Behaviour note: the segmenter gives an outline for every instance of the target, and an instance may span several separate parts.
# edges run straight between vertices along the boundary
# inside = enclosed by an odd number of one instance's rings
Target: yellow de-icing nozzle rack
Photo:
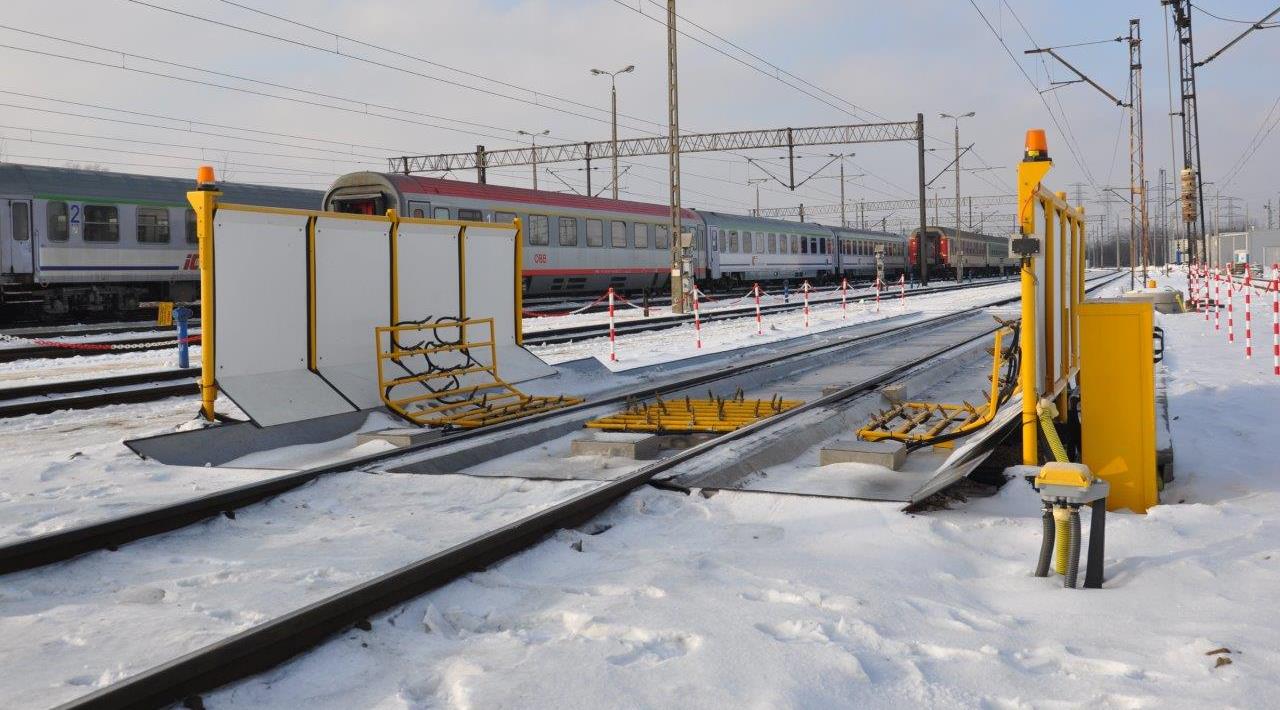
[[[686,397],[666,400],[659,396],[648,402],[629,400],[623,411],[586,423],[587,428],[618,432],[642,432],[663,434],[712,433],[726,433],[801,405],[802,401],[785,399],[776,394],[768,400],[758,399],[747,399],[739,388],[731,397],[717,397],[710,391],[706,399]]]

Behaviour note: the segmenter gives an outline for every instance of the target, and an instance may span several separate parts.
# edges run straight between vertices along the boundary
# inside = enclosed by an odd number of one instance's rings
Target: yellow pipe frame
[[[201,395],[201,413],[207,421],[215,421],[214,405],[217,394],[215,374],[213,248],[214,218],[218,199],[222,193],[217,190],[204,189],[187,192],[187,198],[196,215],[197,221],[198,257],[200,273],[201,323],[201,373],[199,387]]]
[[[1044,283],[1037,284],[1034,256],[1023,256],[1021,267],[1021,304],[1022,324],[1020,332],[1021,366],[1019,378],[1022,395],[1022,436],[1023,464],[1039,465],[1037,404],[1042,396],[1058,402],[1059,416],[1066,419],[1066,387],[1079,371],[1079,306],[1084,300],[1084,252],[1085,228],[1083,207],[1070,207],[1063,192],[1054,193],[1044,187],[1041,182],[1053,165],[1042,152],[1029,151],[1018,169],[1019,230],[1022,235],[1038,234],[1042,245],[1040,257],[1044,259]],[[1037,339],[1043,329],[1045,346],[1043,372],[1037,358]],[[1038,322],[1038,297],[1044,300],[1044,323]],[[1036,206],[1043,211],[1043,222],[1037,226]]]

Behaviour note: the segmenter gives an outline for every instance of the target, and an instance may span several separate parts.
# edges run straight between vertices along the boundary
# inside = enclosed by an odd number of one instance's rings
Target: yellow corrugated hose
[[[1037,406],[1037,411],[1041,427],[1049,444],[1056,461],[1061,462],[1068,462],[1066,451],[1060,440],[1052,419],[1058,415],[1057,409],[1051,400],[1041,399]]]

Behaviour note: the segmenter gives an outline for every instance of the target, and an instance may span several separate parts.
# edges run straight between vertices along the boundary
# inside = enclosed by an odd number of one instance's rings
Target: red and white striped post
[[[1214,331],[1221,331],[1221,319],[1220,315],[1221,311],[1221,275],[1219,270],[1214,270],[1213,274],[1214,282],[1214,290],[1213,294],[1214,306]]]
[[[875,307],[876,313],[880,313],[880,302],[882,285],[882,281],[878,275],[874,280],[874,285],[876,293],[875,298]]]
[[[903,309],[905,309],[905,273],[900,275],[899,283],[900,291],[900,304]]]
[[[1273,265],[1273,277],[1270,283],[1270,289],[1272,293],[1273,352],[1273,366],[1275,375],[1280,376],[1280,264]]]
[[[1228,281],[1227,288],[1227,326],[1228,324],[1227,334],[1228,344],[1234,344],[1234,307],[1235,281],[1229,271],[1226,276]]]
[[[1252,300],[1252,290],[1251,271],[1246,271],[1244,286],[1245,324],[1245,351],[1246,359],[1251,359],[1252,353],[1252,316],[1251,312]]]
[[[755,305],[755,313],[757,324],[757,334],[762,336],[762,326],[760,302],[760,289],[758,283],[753,283],[753,290]]]
[[[1203,304],[1206,324],[1210,322],[1210,312],[1213,306],[1210,302],[1211,284],[1210,280],[1211,276],[1206,267],[1202,267],[1201,274],[1203,282],[1203,288],[1204,300]]]
[[[609,333],[610,347],[610,361],[617,362],[616,350],[615,311],[615,295],[613,287],[609,287],[607,292],[608,300]]]
[[[841,297],[842,319],[847,319],[847,278],[842,278],[841,289]]]
[[[696,346],[697,350],[702,348],[702,344],[700,328],[699,291],[695,285],[693,288],[693,311],[695,327]]]
[[[804,303],[803,311],[804,315],[804,325],[806,330],[808,330],[810,326],[810,313],[809,298],[810,286],[807,280],[803,282],[802,288]]]

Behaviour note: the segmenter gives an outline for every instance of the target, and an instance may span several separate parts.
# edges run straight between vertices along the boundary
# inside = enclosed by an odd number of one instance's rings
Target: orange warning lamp
[[[210,165],[200,165],[197,171],[197,184],[199,189],[216,189],[215,186],[216,181],[214,168]]]
[[[1026,131],[1025,146],[1025,152],[1024,161],[1032,162],[1045,161],[1050,160],[1047,147],[1047,141],[1045,129],[1030,129]]]

